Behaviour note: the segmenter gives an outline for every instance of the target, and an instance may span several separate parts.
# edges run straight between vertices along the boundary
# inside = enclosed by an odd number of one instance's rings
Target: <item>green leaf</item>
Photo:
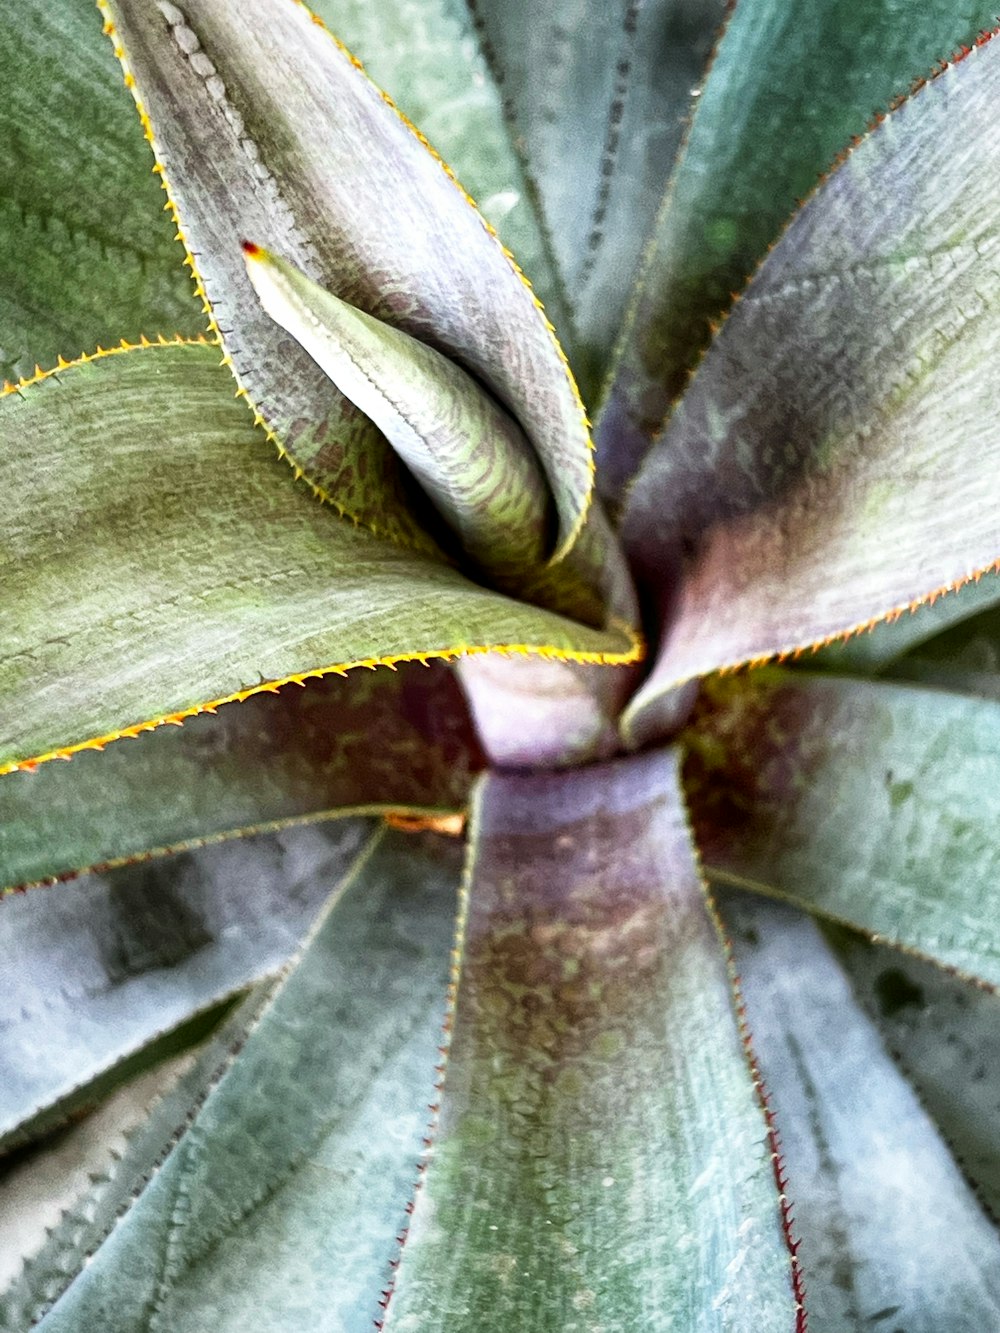
[[[735,682],[714,684],[687,736],[692,753],[684,776],[702,856],[711,876],[755,887],[1000,987],[1000,921],[996,909],[998,854],[995,834],[1000,811],[1000,760],[995,741],[1000,725],[1000,704],[936,691],[835,677],[812,677],[770,668]]]
[[[359,1333],[370,1326],[414,1178],[441,1031],[458,872],[454,846],[389,836],[336,894],[309,947],[238,1056],[156,1177],[40,1327],[46,1333],[144,1333],[151,1329],[189,1333],[295,1329],[297,1333]]]
[[[713,322],[726,311],[796,208],[843,147],[916,80],[997,21],[994,0],[927,0],[902,12],[895,0],[738,0],[712,64],[644,266],[644,276],[622,344],[614,387],[597,428],[603,494],[615,498],[638,466],[709,339]],[[822,299],[819,288],[810,291],[811,300]]]
[[[347,678],[329,677],[252,696],[241,704],[189,719],[180,727],[165,726],[102,753],[82,751],[69,763],[45,763],[33,771],[7,775],[0,783],[0,892],[167,851],[179,851],[224,837],[351,812],[386,808],[430,813],[461,809],[473,776],[484,760],[451,668],[436,662],[403,664],[394,672],[353,672]]]
[[[547,554],[550,521],[548,488],[533,451],[519,426],[457,364],[406,333],[341,301],[292,265],[245,240],[243,247],[248,274],[261,304],[274,321],[291,334],[351,402],[376,424],[412,473],[471,561],[501,586],[515,587],[519,576],[542,564]]]
[[[944,649],[944,631],[951,627],[956,627],[1000,603],[1000,572],[994,570],[964,584],[947,595],[917,605],[910,611],[890,621],[878,622],[863,633],[822,647],[808,661],[809,667],[865,673],[889,669],[890,674],[897,675],[899,658],[922,656],[925,643],[941,638]]]
[[[135,350],[83,364],[0,398],[0,494],[3,498],[2,581],[11,609],[4,623],[4,656],[0,666],[0,767],[124,733],[325,668],[460,653],[471,646],[537,643],[542,653],[581,648],[603,655],[624,646],[621,631],[600,633],[478,588],[444,565],[389,545],[337,518],[292,481],[231,391],[212,347],[185,345]]]
[[[859,1000],[877,1027],[887,1047],[919,1094],[922,1105],[934,1117],[959,1166],[994,1221],[1000,1216],[1000,1148],[995,1131],[1000,1102],[1000,999],[995,992],[971,985],[930,963],[869,942],[856,933],[828,928],[838,960],[847,974]]]
[[[886,674],[894,679],[941,687],[960,693],[969,693],[984,698],[1000,701],[1000,608],[994,606],[949,626],[936,636],[927,638],[890,663]],[[1000,584],[1000,576],[996,576],[993,584]],[[984,598],[985,605],[989,605],[990,598]]]
[[[0,1330],[4,1333],[21,1333],[42,1318],[128,1207],[179,1136],[193,1112],[228,1065],[255,1021],[275,982],[264,982],[255,987],[207,1041],[130,1079],[95,1110],[30,1150],[19,1154],[0,1176]]]
[[[455,172],[506,246],[516,255],[567,347],[572,341],[553,261],[535,210],[531,187],[526,181],[505,122],[500,95],[478,46],[465,0],[396,0],[391,6],[371,4],[370,0],[314,0],[310,7],[364,63],[368,72],[380,87],[389,89],[398,108],[421,132]]]
[[[812,923],[775,904],[727,897],[726,919],[734,925],[733,940],[755,1046],[780,1133],[800,1258],[806,1275],[810,1333],[843,1333],[846,1329],[915,1333],[975,1333],[1000,1326],[1000,1242],[992,1222],[984,1215],[929,1116],[889,1058],[875,1028],[860,1011],[847,980]]]
[[[370,825],[365,821],[347,820],[322,830],[304,830],[215,847],[144,866],[134,866],[8,899],[0,912],[4,992],[7,1002],[0,1049],[0,1152],[41,1136],[120,1082],[140,1058],[148,1066],[154,1042],[162,1050],[169,1036],[259,979],[279,969],[299,943],[323,901],[330,876],[352,862]]]
[[[129,101],[91,0],[65,0],[56,7],[44,0],[25,0],[0,27],[0,132],[5,158],[0,207],[0,382],[31,374],[35,363],[54,364],[59,354],[68,358],[145,334],[198,333],[206,321],[183,267],[183,252],[162,209],[162,194],[152,173],[153,159],[129,110]]]
[[[678,608],[654,674],[633,706],[633,719],[658,691],[708,670],[786,653],[846,633],[962,582],[1000,559],[1000,396],[988,370],[1000,354],[1000,242],[997,232],[1000,138],[991,133],[1000,86],[1000,42],[989,41],[940,73],[858,145],[792,223],[729,318],[635,484],[626,521],[627,542],[647,567],[658,557],[664,574],[683,557],[685,567]]]
[[[151,5],[135,0],[102,0],[123,65],[132,78],[185,233],[235,372],[293,460],[347,512],[404,544],[420,541],[402,502],[399,474],[373,427],[346,404],[313,363],[269,321],[253,298],[238,246],[248,236],[295,263],[329,292],[429,344],[468,369],[518,421],[539,456],[555,498],[559,521],[558,553],[566,553],[583,521],[592,488],[590,441],[581,403],[557,342],[526,283],[456,183],[341,48],[311,20],[307,9],[279,0],[262,0],[250,11],[236,0]]]
[[[475,796],[457,996],[438,1124],[385,1321],[392,1333],[532,1329],[532,1333],[689,1328],[789,1332],[796,1324],[791,1257],[784,1238],[767,1132],[733,1014],[725,960],[702,895],[676,783],[676,755],[666,752],[556,775],[488,775]]]
[[[651,228],[714,37],[726,9],[722,0],[650,0],[621,0],[595,5],[585,0],[554,0],[540,8],[511,0],[472,0],[472,5],[547,225],[575,322],[574,359],[586,367],[585,379],[597,389],[613,344],[619,332],[641,248]]]

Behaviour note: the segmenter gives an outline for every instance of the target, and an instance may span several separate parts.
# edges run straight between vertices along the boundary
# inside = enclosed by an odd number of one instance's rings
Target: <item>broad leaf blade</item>
[[[612,0],[596,5],[584,0],[557,0],[541,8],[504,0],[471,0],[474,11],[546,221],[574,318],[576,351],[595,389],[599,388],[608,355],[619,330],[641,249],[653,222],[714,37],[724,13],[723,0],[651,0]]]
[[[712,324],[726,311],[795,209],[842,149],[917,79],[996,22],[995,4],[982,0],[957,5],[951,0],[928,0],[901,13],[894,0],[738,0],[714,59],[645,261],[643,280],[621,348],[615,384],[597,428],[603,494],[615,499],[638,466],[711,335]]]
[[[462,363],[519,422],[542,461],[559,515],[559,552],[566,553],[583,521],[593,485],[590,445],[583,409],[561,351],[529,287],[455,182],[341,47],[314,23],[304,5],[262,0],[250,11],[236,0],[161,7],[138,0],[106,0],[112,35],[151,128],[154,145],[236,374],[292,459],[344,510],[405,543],[420,540],[403,508],[397,472],[371,424],[356,415],[304,354],[294,350],[253,300],[237,245],[247,235],[284,256],[348,303],[388,321]]]
[[[296,1329],[296,1333],[358,1333],[369,1328],[415,1174],[443,1015],[458,866],[452,848],[398,836],[387,838],[341,892],[301,961],[170,1159],[40,1327],[47,1333],[143,1333],[151,1325],[176,1333],[202,1333],[207,1324],[223,1333]]]
[[[706,692],[710,701],[687,735],[692,750],[685,777],[700,849],[709,873],[757,887],[995,985],[1000,987],[1000,917],[998,913],[996,825],[1000,812],[1000,762],[995,739],[1000,727],[1000,704],[930,690],[768,669],[730,684],[720,683]]]
[[[153,158],[130,111],[129,101],[91,0],[66,0],[55,7],[45,0],[28,0],[9,13],[0,28],[0,136],[6,149],[0,214],[0,382],[31,374],[36,362],[43,365],[139,336],[183,332],[193,335],[205,328],[205,317],[194,295],[153,171]]]
[[[0,1049],[0,1150],[7,1150],[48,1131],[122,1079],[144,1049],[283,965],[302,939],[325,897],[330,878],[353,860],[370,825],[353,819],[321,830],[303,830],[216,847],[145,866],[131,867],[5,900],[0,908],[3,986],[8,1005]]]
[[[888,1056],[876,1030],[859,1009],[847,981],[813,924],[777,904],[744,902],[741,894],[727,909],[758,1059],[777,1114],[800,1255],[808,1284],[810,1333],[844,1333],[844,1329],[904,1329],[909,1333],[974,1333],[1000,1325],[1000,1240],[958,1170],[937,1129]]]
[[[999,138],[992,132],[1000,83],[1000,41],[987,41],[904,103],[852,152],[792,223],[729,318],[635,484],[626,521],[627,541],[647,568],[659,558],[664,575],[684,561],[678,610],[645,696],[709,670],[785,653],[849,632],[967,579],[1000,558],[1000,395],[988,370],[1000,354]]]
[[[544,652],[586,645],[600,653],[622,645],[622,633],[593,631],[481,589],[443,565],[388,545],[336,517],[291,480],[230,390],[213,348],[194,345],[145,349],[97,359],[0,398],[0,468],[4,511],[3,582],[12,610],[5,622],[0,694],[6,703],[0,714],[0,770],[62,747],[79,745],[312,672],[358,663],[459,653],[472,646],[538,643]]]
[[[601,1328],[610,1333],[673,1328],[791,1330],[796,1322],[790,1256],[783,1234],[766,1129],[734,1020],[726,965],[705,905],[677,791],[675,756],[662,754],[550,776],[490,775],[479,789],[474,810],[458,990],[438,1126],[387,1313],[386,1330],[479,1330]]]
[[[262,693],[218,712],[188,719],[182,727],[165,726],[101,753],[81,752],[69,763],[50,763],[0,780],[0,892],[155,853],[181,850],[247,830],[325,818],[336,813],[385,809],[431,813],[461,809],[483,757],[452,670],[442,662],[401,664],[397,671],[360,672],[285,686],[276,694]]]

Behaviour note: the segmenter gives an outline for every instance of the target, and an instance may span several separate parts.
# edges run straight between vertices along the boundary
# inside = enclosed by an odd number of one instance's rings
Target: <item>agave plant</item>
[[[979,0],[736,0],[607,3],[432,0],[181,0],[27,1],[0,36],[0,113],[7,145],[0,310],[3,621],[0,810],[5,980],[0,1328],[65,1333],[151,1329],[586,1331],[804,1330],[908,1332],[1000,1328],[997,1041],[1000,608],[1000,228],[1000,43]]]

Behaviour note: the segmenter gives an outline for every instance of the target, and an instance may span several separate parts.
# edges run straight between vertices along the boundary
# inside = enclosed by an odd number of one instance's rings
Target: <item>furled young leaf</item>
[[[388,1309],[386,1328],[394,1333],[531,1330],[538,1333],[687,1328],[789,1332],[796,1324],[791,1258],[784,1236],[768,1135],[734,1019],[725,962],[704,900],[677,790],[675,754],[662,752],[558,775],[488,775],[474,800],[458,989],[439,1120]]]
[[[306,952],[227,1074],[134,1207],[39,1327],[47,1333],[145,1333],[148,1329],[185,1333],[289,1330],[304,1333],[360,1333],[369,1328],[413,1182],[441,1029],[458,870],[453,846],[389,836],[335,898]]]
[[[0,136],[4,146],[3,188],[0,194],[0,382],[31,374],[36,363],[54,364],[58,355],[72,357],[121,340],[181,332],[193,335],[205,328],[205,319],[183,267],[183,252],[162,209],[162,195],[152,174],[153,159],[134,116],[92,0],[24,0],[0,25]]]
[[[596,390],[623,317],[640,251],[651,226],[724,8],[723,0],[612,0],[596,5],[584,0],[554,0],[540,8],[506,0],[471,0],[474,11],[546,221],[576,325],[574,348]]]
[[[995,832],[1000,811],[1000,755],[997,750],[1000,704],[936,691],[836,677],[813,677],[772,668],[709,689],[702,714],[691,727],[686,782],[702,855],[711,875],[761,888],[1000,987],[1000,916],[997,911],[998,854]]]
[[[994,1222],[1000,1217],[1000,1143],[996,1132],[1000,1110],[1000,995],[968,983],[933,964],[864,939],[855,932],[827,927],[838,960],[847,974],[858,998],[875,1023],[891,1053],[919,1094],[923,1106],[934,1117],[959,1166]]]
[[[69,764],[51,762],[0,780],[0,891],[166,850],[177,851],[244,831],[378,808],[428,813],[454,811],[465,805],[472,777],[485,762],[452,671],[442,662],[401,664],[396,671],[359,672],[284,686],[279,692],[256,694],[239,705],[188,719],[181,727],[164,726],[102,753],[83,751]]]
[[[21,1152],[0,1174],[0,1333],[19,1333],[37,1323],[63,1292],[172,1147],[194,1112],[238,1051],[277,983],[269,981],[257,984],[207,1040],[142,1072],[114,1091],[101,1106],[28,1152]]]
[[[602,653],[622,646],[622,633],[593,631],[477,587],[443,564],[398,549],[341,520],[295,485],[231,391],[212,347],[188,345],[139,349],[74,367],[0,399],[0,505],[4,505],[2,582],[12,610],[4,621],[4,656],[0,669],[0,769],[66,746],[75,746],[324,667],[461,652],[469,645],[538,642],[544,651],[583,647]]]
[[[602,493],[614,499],[641,461],[709,338],[713,321],[726,311],[789,217],[844,146],[918,78],[997,21],[994,0],[927,0],[902,12],[894,0],[741,0],[735,5],[706,82],[645,263],[643,279],[622,344],[614,388],[597,427]],[[842,275],[848,283],[857,276],[852,267]]]
[[[347,820],[322,830],[306,830],[205,849],[197,859],[186,854],[148,865],[130,867],[8,899],[0,912],[2,991],[6,998],[0,1049],[0,1152],[39,1136],[80,1108],[98,1101],[101,1087],[120,1080],[143,1049],[279,968],[296,948],[324,900],[331,879],[352,862],[370,825],[365,821]]]
[[[419,484],[473,566],[508,587],[547,559],[549,541],[549,494],[539,463],[520,426],[463,369],[427,344],[337,298],[288,262],[245,240],[243,248],[249,278],[263,307],[309,354],[346,397],[377,425]]]
[[[399,327],[458,361],[484,384],[522,427],[539,456],[555,498],[559,522],[558,551],[566,553],[582,522],[592,489],[592,466],[584,412],[559,347],[530,289],[455,182],[337,43],[313,21],[305,7],[282,0],[259,0],[251,10],[238,1],[147,4],[139,0],[102,0],[121,59],[149,124],[152,140],[236,374],[292,459],[347,512],[409,545],[420,537],[408,519],[385,442],[272,323],[253,298],[237,243],[247,236],[289,259],[346,302]]]
[[[378,86],[390,90],[395,104],[420,131],[452,169],[528,276],[566,347],[571,345],[570,331],[551,255],[503,111],[500,94],[476,41],[466,0],[394,0],[391,6],[373,5],[370,0],[314,0],[310,7],[363,63]]]
[[[697,674],[825,640],[897,610],[994,564],[1000,551],[1000,394],[986,369],[1000,354],[1000,239],[996,233],[1000,138],[991,132],[1000,85],[1000,41],[989,41],[947,69],[894,112],[850,154],[792,223],[727,321],[633,488],[626,524],[627,541],[645,568],[662,559],[664,578],[684,564],[679,605],[653,675],[632,707],[633,720],[659,691]]]
[[[779,1125],[800,1257],[808,1281],[809,1333],[843,1333],[846,1329],[915,1333],[973,1333],[1000,1326],[1000,1239],[960,1174],[936,1128],[890,1059],[875,1029],[859,1009],[847,981],[813,924],[779,905],[734,898],[727,908],[752,1032]]]

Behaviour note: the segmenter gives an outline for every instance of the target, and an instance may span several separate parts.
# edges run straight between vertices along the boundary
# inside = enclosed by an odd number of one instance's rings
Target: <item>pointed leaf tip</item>
[[[333,295],[291,263],[250,242],[242,242],[247,273],[264,310],[304,348],[344,395],[379,427],[473,560],[503,584],[544,563],[552,504],[542,470],[520,426],[459,365],[424,342]]]

